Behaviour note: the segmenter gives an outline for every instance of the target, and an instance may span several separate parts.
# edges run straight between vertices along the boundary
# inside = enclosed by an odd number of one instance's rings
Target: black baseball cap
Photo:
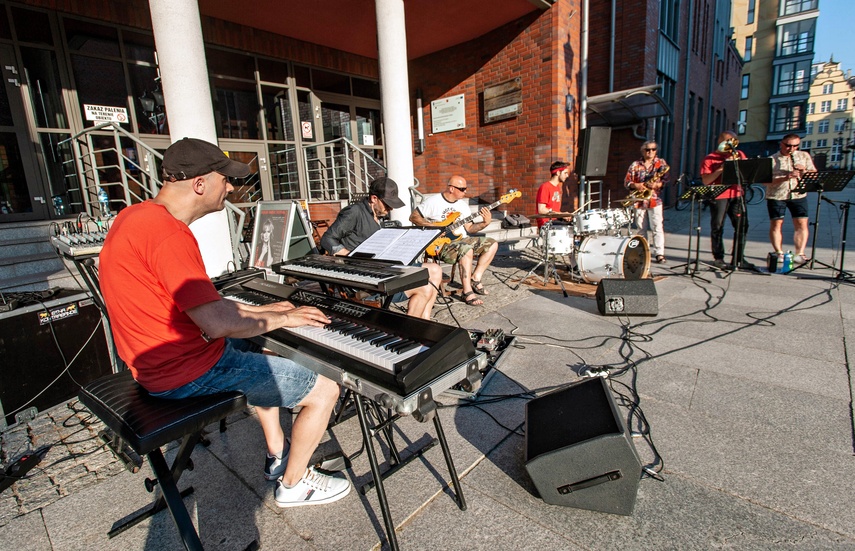
[[[403,207],[405,203],[398,197],[398,187],[395,181],[387,177],[380,177],[371,182],[369,186],[369,194],[376,196],[387,205],[393,209]]]
[[[249,165],[230,159],[218,146],[203,140],[185,137],[171,145],[164,153],[162,167],[166,177],[178,180],[186,180],[210,173],[216,172],[228,177],[241,178],[247,177],[251,171]]]

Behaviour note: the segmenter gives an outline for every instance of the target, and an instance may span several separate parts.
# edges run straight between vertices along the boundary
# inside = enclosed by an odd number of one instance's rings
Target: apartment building
[[[813,62],[816,22],[819,15],[819,0],[733,0],[733,40],[745,63],[741,77],[738,130],[743,151],[750,155],[766,155],[774,152],[781,137],[790,132],[803,134],[806,128],[806,115],[811,83],[811,66]]]
[[[811,152],[818,168],[822,169],[853,168],[853,150],[855,150],[855,123],[853,123],[853,109],[855,101],[855,78],[848,69],[844,74],[839,62],[832,60],[815,64],[812,68],[813,76],[806,110],[807,116],[802,148]]]

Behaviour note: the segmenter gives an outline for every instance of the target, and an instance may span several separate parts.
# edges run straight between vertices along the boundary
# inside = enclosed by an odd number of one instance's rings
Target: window
[[[847,97],[842,99],[838,99],[837,103],[837,107],[836,110],[841,111],[845,111],[848,105],[848,101]]]
[[[800,149],[805,150],[810,150],[812,144],[811,140],[802,140]]]
[[[822,113],[826,113],[831,111],[831,100],[821,101],[821,105],[820,112]]]
[[[814,114],[815,110],[815,103],[813,102],[807,104],[807,114],[812,115],[810,114]]]
[[[784,103],[773,105],[771,109],[772,113],[770,127],[770,131],[777,132],[796,131],[800,129],[802,118],[802,112],[803,104],[799,103]]]
[[[847,120],[846,118],[836,118],[834,124],[834,131],[837,132],[841,132],[844,130],[845,124]]]
[[[678,37],[680,6],[680,0],[662,0],[660,10],[660,30],[668,37],[677,42]]]
[[[747,62],[751,61],[752,52],[753,44],[753,36],[747,36],[745,39],[743,58],[744,61]]]
[[[737,131],[739,135],[745,134],[747,130],[747,110],[739,110],[739,119],[737,123]]]
[[[807,92],[810,86],[810,69],[811,63],[809,59],[801,62],[783,64],[776,68],[775,79],[776,83],[775,92],[778,95]]]
[[[833,83],[828,83],[823,85],[822,90],[822,94],[825,95],[833,93]]]
[[[829,161],[832,162],[838,162],[842,161],[842,151],[844,139],[842,138],[833,138],[832,146]]]
[[[755,0],[749,0],[748,3],[747,19],[746,24],[753,24],[755,19]]]
[[[796,14],[817,9],[817,4],[818,0],[783,0],[781,3],[780,16]]]
[[[827,120],[822,120],[824,121],[819,121],[818,132],[819,134],[823,134],[828,132],[829,128],[829,121]]]
[[[742,80],[742,85],[741,90],[740,99],[747,99],[749,95],[749,91],[750,75],[743,75]]]
[[[814,128],[814,122],[807,122],[806,125],[806,134],[808,135],[813,134]]]
[[[827,139],[818,139],[816,143],[816,147],[819,148],[826,148],[827,146]]]
[[[778,56],[788,56],[803,53],[811,52],[813,48],[815,32],[816,18],[785,24],[780,30],[779,45]]]

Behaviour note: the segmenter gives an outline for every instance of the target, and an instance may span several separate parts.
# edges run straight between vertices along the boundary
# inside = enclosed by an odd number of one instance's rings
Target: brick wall
[[[524,195],[505,207],[510,212],[534,213],[536,188],[549,178],[548,166],[556,159],[570,160],[574,157],[578,129],[580,2],[576,0],[559,0],[546,12],[537,11],[477,39],[415,60],[410,63],[410,79],[414,98],[416,88],[422,90],[425,108],[426,151],[414,159],[415,174],[425,193],[441,191],[450,176],[458,174],[467,179],[470,197],[477,197],[485,202],[494,201],[510,188],[520,189]],[[484,88],[517,78],[522,80],[522,112],[514,118],[487,124],[482,123],[482,96]],[[465,93],[465,129],[432,134],[430,101]],[[576,98],[576,111],[568,115],[565,111],[565,96],[568,92]]]

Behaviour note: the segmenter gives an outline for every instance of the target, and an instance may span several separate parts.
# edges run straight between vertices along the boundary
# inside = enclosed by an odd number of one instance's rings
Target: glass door
[[[48,218],[48,200],[39,180],[21,93],[22,80],[12,47],[0,44],[0,70],[2,70],[3,84],[0,88],[0,222],[28,221]]]

